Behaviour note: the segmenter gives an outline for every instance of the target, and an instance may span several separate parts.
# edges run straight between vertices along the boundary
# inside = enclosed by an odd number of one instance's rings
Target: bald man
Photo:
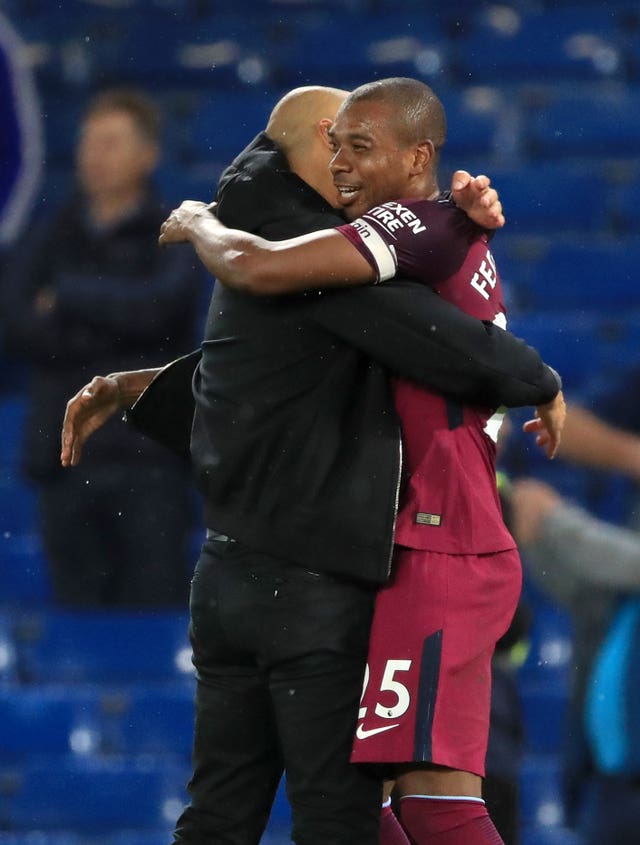
[[[194,378],[195,411],[191,433],[191,451],[209,529],[194,575],[191,597],[191,638],[197,674],[196,710],[191,801],[176,825],[175,842],[256,845],[262,836],[281,774],[286,770],[295,842],[305,845],[372,845],[378,841],[380,786],[378,778],[349,762],[376,590],[387,577],[392,549],[400,442],[387,373],[395,372],[470,399],[482,392],[508,404],[536,404],[549,390],[548,372],[535,352],[518,341],[462,314],[421,285],[398,281],[393,286],[278,298],[256,298],[215,286],[199,363]],[[218,191],[218,214],[227,223],[276,240],[342,223],[330,203],[336,196],[327,168],[331,152],[328,130],[344,92],[305,88],[279,103],[268,126],[223,174]],[[148,375],[120,374],[95,382],[70,403],[63,444],[63,462],[76,463],[83,440],[109,408],[91,399],[104,390],[115,407],[135,398]],[[147,422],[163,381],[156,380],[133,410],[133,418]]]

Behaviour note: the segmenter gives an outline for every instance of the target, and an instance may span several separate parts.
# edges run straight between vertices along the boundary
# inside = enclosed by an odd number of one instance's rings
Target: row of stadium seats
[[[185,802],[193,731],[193,700],[195,687],[188,634],[188,613],[133,612],[71,613],[51,609],[28,613],[23,609],[0,612],[0,840],[18,845],[75,845],[76,841],[96,845],[145,845],[155,836],[157,841],[168,841],[171,830]],[[281,787],[263,845],[288,844],[289,809]]]
[[[598,164],[598,160],[636,159],[640,136],[640,92],[632,86],[609,83],[572,85],[539,82],[517,87],[503,80],[503,84],[471,83],[458,87],[433,83],[446,108],[449,127],[445,156],[474,157],[504,167],[506,163],[539,166],[549,159],[561,160],[571,174],[573,158],[585,159],[584,164]],[[290,86],[260,85],[246,87],[230,84],[222,90],[215,89],[180,91],[170,87],[153,89],[166,116],[166,156],[179,164],[227,162],[264,126],[271,108]],[[71,164],[79,120],[85,103],[83,98],[69,99],[67,85],[47,91],[44,125],[48,161],[51,166]],[[293,84],[324,82],[323,77],[312,75]],[[370,73],[354,81],[361,82],[371,78]]]
[[[60,16],[50,4],[32,2],[30,14],[14,12],[43,81],[58,78],[77,85],[101,83],[124,74],[153,83],[223,87],[239,82],[290,87],[310,80],[349,85],[380,75],[418,75],[459,84],[497,80],[527,81],[533,76],[572,80],[637,79],[640,74],[640,15],[632,3],[575,5],[558,8],[521,3],[487,4],[450,3],[436,13],[418,3],[371,3],[367,11],[342,3],[251,3],[250,20],[244,3],[161,6],[132,3],[124,15],[120,3],[96,4],[73,0],[67,3],[69,15]]]
[[[186,613],[67,613],[51,610],[36,612],[5,611],[0,617],[0,829],[57,831],[66,828],[114,836],[119,829],[158,831],[174,821],[183,802],[192,734],[194,681],[190,665]],[[546,837],[535,842],[570,842],[574,840],[547,838],[563,822],[559,794],[560,767],[557,752],[562,736],[571,652],[571,631],[566,618],[554,607],[529,594],[537,603],[528,654],[519,675],[527,729],[527,749],[522,769],[523,793],[522,819],[525,828],[543,829]],[[288,806],[281,790],[273,816],[270,835],[275,838],[288,824]]]
[[[0,614],[0,634],[4,659],[0,666],[0,679],[6,684],[75,684],[84,682],[114,684],[136,681],[182,681],[192,677],[191,652],[188,636],[188,614],[172,611],[156,612],[130,611],[78,612],[55,609],[51,607],[29,610],[23,607],[16,610],[5,608]]]

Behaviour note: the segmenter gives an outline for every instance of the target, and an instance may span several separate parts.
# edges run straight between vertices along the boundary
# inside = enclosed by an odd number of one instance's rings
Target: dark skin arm
[[[161,372],[162,368],[113,373],[107,376],[96,376],[67,402],[61,437],[61,462],[64,467],[75,466],[79,463],[85,441],[115,413],[131,407],[136,400],[156,376]]]
[[[376,281],[376,274],[364,257],[336,229],[328,229],[281,241],[273,242],[237,229],[227,229],[214,216],[215,205],[188,200],[174,210],[162,226],[159,241],[161,245],[190,241],[207,270],[227,286],[253,294],[274,295],[313,289],[369,284]],[[455,171],[452,181],[452,191],[455,202],[477,224],[489,229],[500,228],[505,221],[497,193],[486,176],[471,177],[466,171]]]
[[[187,200],[174,210],[162,226],[159,241],[161,245],[190,242],[207,270],[226,286],[252,294],[273,295],[313,289],[373,283],[376,279],[375,273],[367,261],[349,241],[335,229],[324,230],[282,241],[272,241],[235,229],[227,229],[212,213],[216,205]]]

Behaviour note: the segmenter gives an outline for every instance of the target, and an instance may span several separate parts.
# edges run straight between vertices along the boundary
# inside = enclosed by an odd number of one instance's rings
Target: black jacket
[[[193,381],[196,406],[191,445],[198,485],[204,496],[207,525],[254,547],[313,569],[380,583],[389,573],[400,471],[401,438],[387,375],[393,371],[423,382],[463,400],[499,405],[539,404],[550,400],[558,391],[557,378],[533,350],[497,328],[467,317],[423,285],[397,280],[388,285],[278,298],[256,298],[216,285],[210,305],[201,360]],[[324,200],[289,170],[285,159],[263,133],[238,157],[222,177],[218,195],[218,215],[225,224],[277,239],[336,225],[342,221]]]
[[[24,443],[24,469],[32,478],[45,479],[60,473],[60,433],[67,400],[95,374],[150,367],[161,357],[174,357],[192,348],[197,341],[202,305],[203,270],[190,250],[162,251],[157,244],[159,228],[167,213],[158,199],[150,194],[132,215],[104,231],[93,228],[82,196],[76,196],[17,245],[4,280],[2,294],[2,321],[10,354],[27,364],[29,379],[29,408]],[[84,468],[116,462],[150,465],[176,461],[156,444],[140,436],[123,438],[120,422],[114,418],[90,439],[83,457]],[[55,308],[41,313],[33,306],[39,293],[45,289],[55,295]]]

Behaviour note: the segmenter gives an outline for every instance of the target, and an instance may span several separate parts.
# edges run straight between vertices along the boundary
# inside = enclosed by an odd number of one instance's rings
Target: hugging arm
[[[561,390],[559,374],[543,362],[538,352],[523,341],[496,326],[471,317],[441,298],[429,288],[410,281],[398,280],[394,285],[371,287],[325,294],[312,304],[314,319],[326,328],[381,363],[393,372],[433,388],[464,402],[506,407],[541,406],[553,401]]]
[[[161,228],[159,244],[190,242],[207,270],[226,286],[252,294],[275,295],[315,289],[367,285],[377,281],[376,272],[353,244],[335,229],[324,229],[285,240],[271,241],[240,229],[228,228],[219,221],[214,212],[217,205],[188,200],[172,212]],[[505,224],[501,206],[494,189],[489,188],[490,180],[484,176],[473,178],[464,171],[457,171],[452,184],[460,187],[453,190],[453,198],[462,210],[479,225],[496,228]]]

